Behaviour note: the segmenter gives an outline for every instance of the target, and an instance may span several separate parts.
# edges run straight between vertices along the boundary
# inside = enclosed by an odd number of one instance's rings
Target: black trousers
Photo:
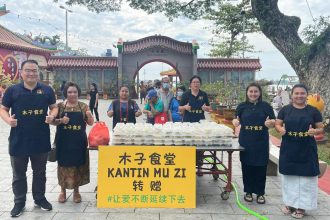
[[[244,192],[249,193],[254,193],[258,195],[264,195],[265,193],[266,177],[267,165],[265,166],[252,166],[246,165],[242,163],[241,165],[242,169],[243,182],[244,186]]]
[[[99,120],[98,105],[98,103],[95,109],[94,106],[89,106],[90,108],[90,110],[93,116],[93,112],[95,112],[95,116],[97,121],[99,121]]]
[[[48,153],[42,153],[44,154],[39,154],[28,156],[10,156],[13,175],[12,188],[14,195],[14,203],[22,203],[26,201],[27,185],[27,180],[26,173],[29,160],[30,159],[33,172],[32,187],[32,191],[33,199],[36,201],[40,200],[45,199],[46,177],[46,169],[47,157]]]

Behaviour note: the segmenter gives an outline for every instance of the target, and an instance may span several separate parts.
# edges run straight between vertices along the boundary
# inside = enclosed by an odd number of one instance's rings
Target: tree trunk
[[[320,94],[325,101],[325,116],[329,117],[330,113],[330,26],[310,45],[304,44],[298,34],[298,29],[300,25],[300,18],[292,16],[287,16],[281,13],[278,8],[278,0],[251,0],[252,8],[254,14],[258,20],[262,31],[266,37],[270,39],[274,46],[283,54],[297,74],[301,83],[303,83],[309,87],[311,92]]]

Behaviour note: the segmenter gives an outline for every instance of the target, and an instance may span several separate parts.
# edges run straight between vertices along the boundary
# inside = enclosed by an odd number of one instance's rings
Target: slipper
[[[247,202],[253,202],[253,197],[251,193],[246,193],[244,197],[244,200]]]
[[[294,211],[295,213],[295,208],[289,206],[285,206],[281,209],[282,211],[285,215],[289,215],[293,213]]]
[[[265,204],[266,201],[264,196],[262,195],[258,195],[257,198],[257,203],[260,204]]]
[[[294,211],[291,215],[292,217],[298,219],[302,219],[305,215],[305,211],[302,209],[298,209]]]
[[[63,203],[66,202],[66,193],[61,192],[59,195],[58,200],[59,203]]]
[[[73,201],[76,203],[80,203],[81,201],[81,196],[79,192],[74,192],[73,195]]]

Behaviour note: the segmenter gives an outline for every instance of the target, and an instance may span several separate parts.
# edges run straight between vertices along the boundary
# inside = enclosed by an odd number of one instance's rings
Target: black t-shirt
[[[281,109],[278,115],[278,119],[283,120],[283,122],[286,132],[282,137],[279,162],[279,172],[285,175],[308,176],[317,176],[319,173],[319,167],[316,142],[314,137],[307,134],[310,126],[314,128],[316,123],[322,122],[322,117],[320,112],[315,107],[308,105],[304,108],[300,109],[296,108],[292,105],[287,105]]]
[[[93,106],[94,106],[96,101],[96,94],[99,92],[94,91],[90,91],[90,104],[88,105]]]
[[[262,101],[257,103],[245,102],[241,103],[237,106],[236,110],[236,114],[239,118],[241,126],[239,137],[239,144],[246,149],[240,153],[240,159],[243,164],[251,166],[266,166],[268,162],[269,158],[269,139],[268,128],[264,124],[267,118],[272,119],[276,119],[272,108],[267,102]]]
[[[203,91],[199,90],[197,96],[194,96],[191,92],[191,90],[189,90],[183,94],[180,102],[180,106],[185,106],[188,102],[191,107],[191,112],[185,111],[183,121],[186,122],[198,122],[202,119],[205,119],[204,112],[201,107],[205,104],[206,106],[210,106],[207,94]]]
[[[284,121],[290,114],[293,114],[302,117],[306,117],[306,115],[309,115],[313,117],[314,123],[322,122],[322,116],[319,110],[312,106],[308,105],[304,108],[302,109],[298,109],[294,107],[291,105],[286,105],[288,106],[284,106],[279,113],[277,118]]]

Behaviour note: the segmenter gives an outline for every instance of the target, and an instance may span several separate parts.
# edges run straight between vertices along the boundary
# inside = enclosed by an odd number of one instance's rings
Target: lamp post
[[[66,20],[66,52],[68,49],[68,12],[72,13],[73,11],[70,10],[63,6],[59,6],[60,8],[65,10]]]
[[[244,59],[245,45],[245,39],[246,41],[245,32],[246,21],[246,17],[245,15],[246,13],[243,9],[240,13],[240,17],[241,15],[243,19],[242,23],[243,21],[243,31],[242,29],[243,34],[242,39],[243,45],[243,49],[242,54]]]

